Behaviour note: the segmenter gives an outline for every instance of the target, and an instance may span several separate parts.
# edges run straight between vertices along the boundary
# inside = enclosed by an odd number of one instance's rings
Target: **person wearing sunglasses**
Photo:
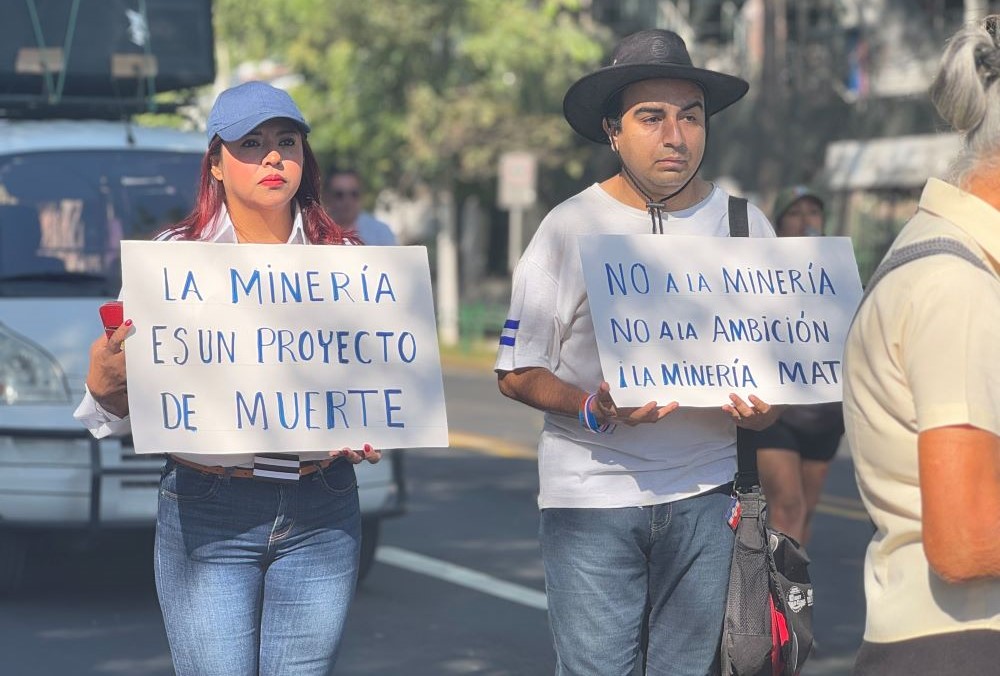
[[[325,203],[329,214],[338,225],[346,232],[355,234],[366,245],[392,246],[397,244],[396,236],[388,225],[362,209],[363,183],[359,174],[355,169],[333,167],[327,173]]]

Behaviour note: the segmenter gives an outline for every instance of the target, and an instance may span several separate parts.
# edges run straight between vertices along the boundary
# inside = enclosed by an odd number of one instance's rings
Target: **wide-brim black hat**
[[[743,79],[715,71],[694,67],[682,38],[672,31],[657,29],[637,32],[624,38],[615,49],[611,65],[584,76],[571,86],[564,97],[563,106],[564,115],[573,129],[586,138],[599,143],[608,143],[609,139],[601,124],[610,111],[605,108],[612,96],[630,84],[648,79],[667,78],[693,81],[701,87],[705,96],[706,114],[712,115],[735,103],[747,93],[750,85]]]

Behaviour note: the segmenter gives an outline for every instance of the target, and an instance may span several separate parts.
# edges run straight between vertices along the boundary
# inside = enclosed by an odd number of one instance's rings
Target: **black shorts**
[[[859,651],[855,665],[854,676],[941,676],[955,674],[973,676],[997,674],[1000,661],[1000,631],[982,630],[968,630],[888,643],[873,643],[864,641]]]
[[[756,451],[762,448],[775,449],[785,449],[796,452],[805,460],[829,462],[837,452],[844,429],[840,427],[831,431],[817,434],[805,433],[779,420],[761,432],[749,431],[744,435],[751,448]]]

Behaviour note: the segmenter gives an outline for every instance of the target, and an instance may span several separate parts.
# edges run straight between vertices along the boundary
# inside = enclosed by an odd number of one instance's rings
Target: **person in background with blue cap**
[[[844,421],[841,401],[820,404],[787,406],[774,424],[761,432],[746,431],[747,444],[757,451],[758,470],[762,487],[767,499],[769,521],[772,526],[804,545],[809,541],[811,520],[818,504],[830,463],[837,451],[844,432]],[[824,223],[824,202],[817,192],[805,185],[795,185],[784,188],[778,193],[772,215],[778,237],[822,236]]]
[[[616,48],[611,65],[578,79],[564,97],[564,117],[579,134],[595,142],[609,144],[621,161],[620,172],[561,203],[545,217],[515,270],[509,314],[501,337],[495,368],[502,394],[546,412],[538,448],[540,536],[550,620],[559,676],[653,676],[703,676],[719,671],[720,647],[735,536],[726,519],[736,467],[737,427],[763,429],[779,411],[756,397],[722,396],[718,408],[679,407],[677,402],[650,402],[638,408],[616,407],[602,372],[577,240],[582,234],[636,234],[730,237],[730,204],[730,195],[699,175],[711,116],[744,97],[749,85],[740,78],[693,66],[682,38],[669,30],[646,30],[625,37]],[[760,210],[750,204],[743,210],[749,237],[774,237],[773,230]]]
[[[327,675],[335,663],[348,608],[355,591],[360,548],[360,509],[353,463],[378,461],[381,453],[367,445],[361,450],[259,456],[170,454],[161,479],[154,554],[156,587],[177,676]],[[203,160],[195,207],[183,221],[161,233],[156,239],[230,243],[321,244],[358,244],[329,218],[320,202],[320,171],[306,138],[310,128],[288,93],[261,82],[248,82],[220,93],[210,113],[207,125],[209,146]],[[86,396],[74,415],[97,437],[130,433],[123,341],[132,327],[128,320],[109,339],[103,335],[92,344]]]

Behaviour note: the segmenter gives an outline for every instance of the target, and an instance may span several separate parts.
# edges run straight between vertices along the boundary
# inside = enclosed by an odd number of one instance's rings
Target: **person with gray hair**
[[[931,178],[925,186],[917,212],[903,228],[867,288],[845,346],[844,414],[860,492],[876,529],[865,558],[866,627],[854,674],[882,676],[997,673],[1000,656],[1000,372],[994,352],[1000,341],[1000,127],[1000,47],[997,16],[961,29],[949,42],[930,95],[941,116],[964,136],[964,149],[955,162],[950,183]]]

